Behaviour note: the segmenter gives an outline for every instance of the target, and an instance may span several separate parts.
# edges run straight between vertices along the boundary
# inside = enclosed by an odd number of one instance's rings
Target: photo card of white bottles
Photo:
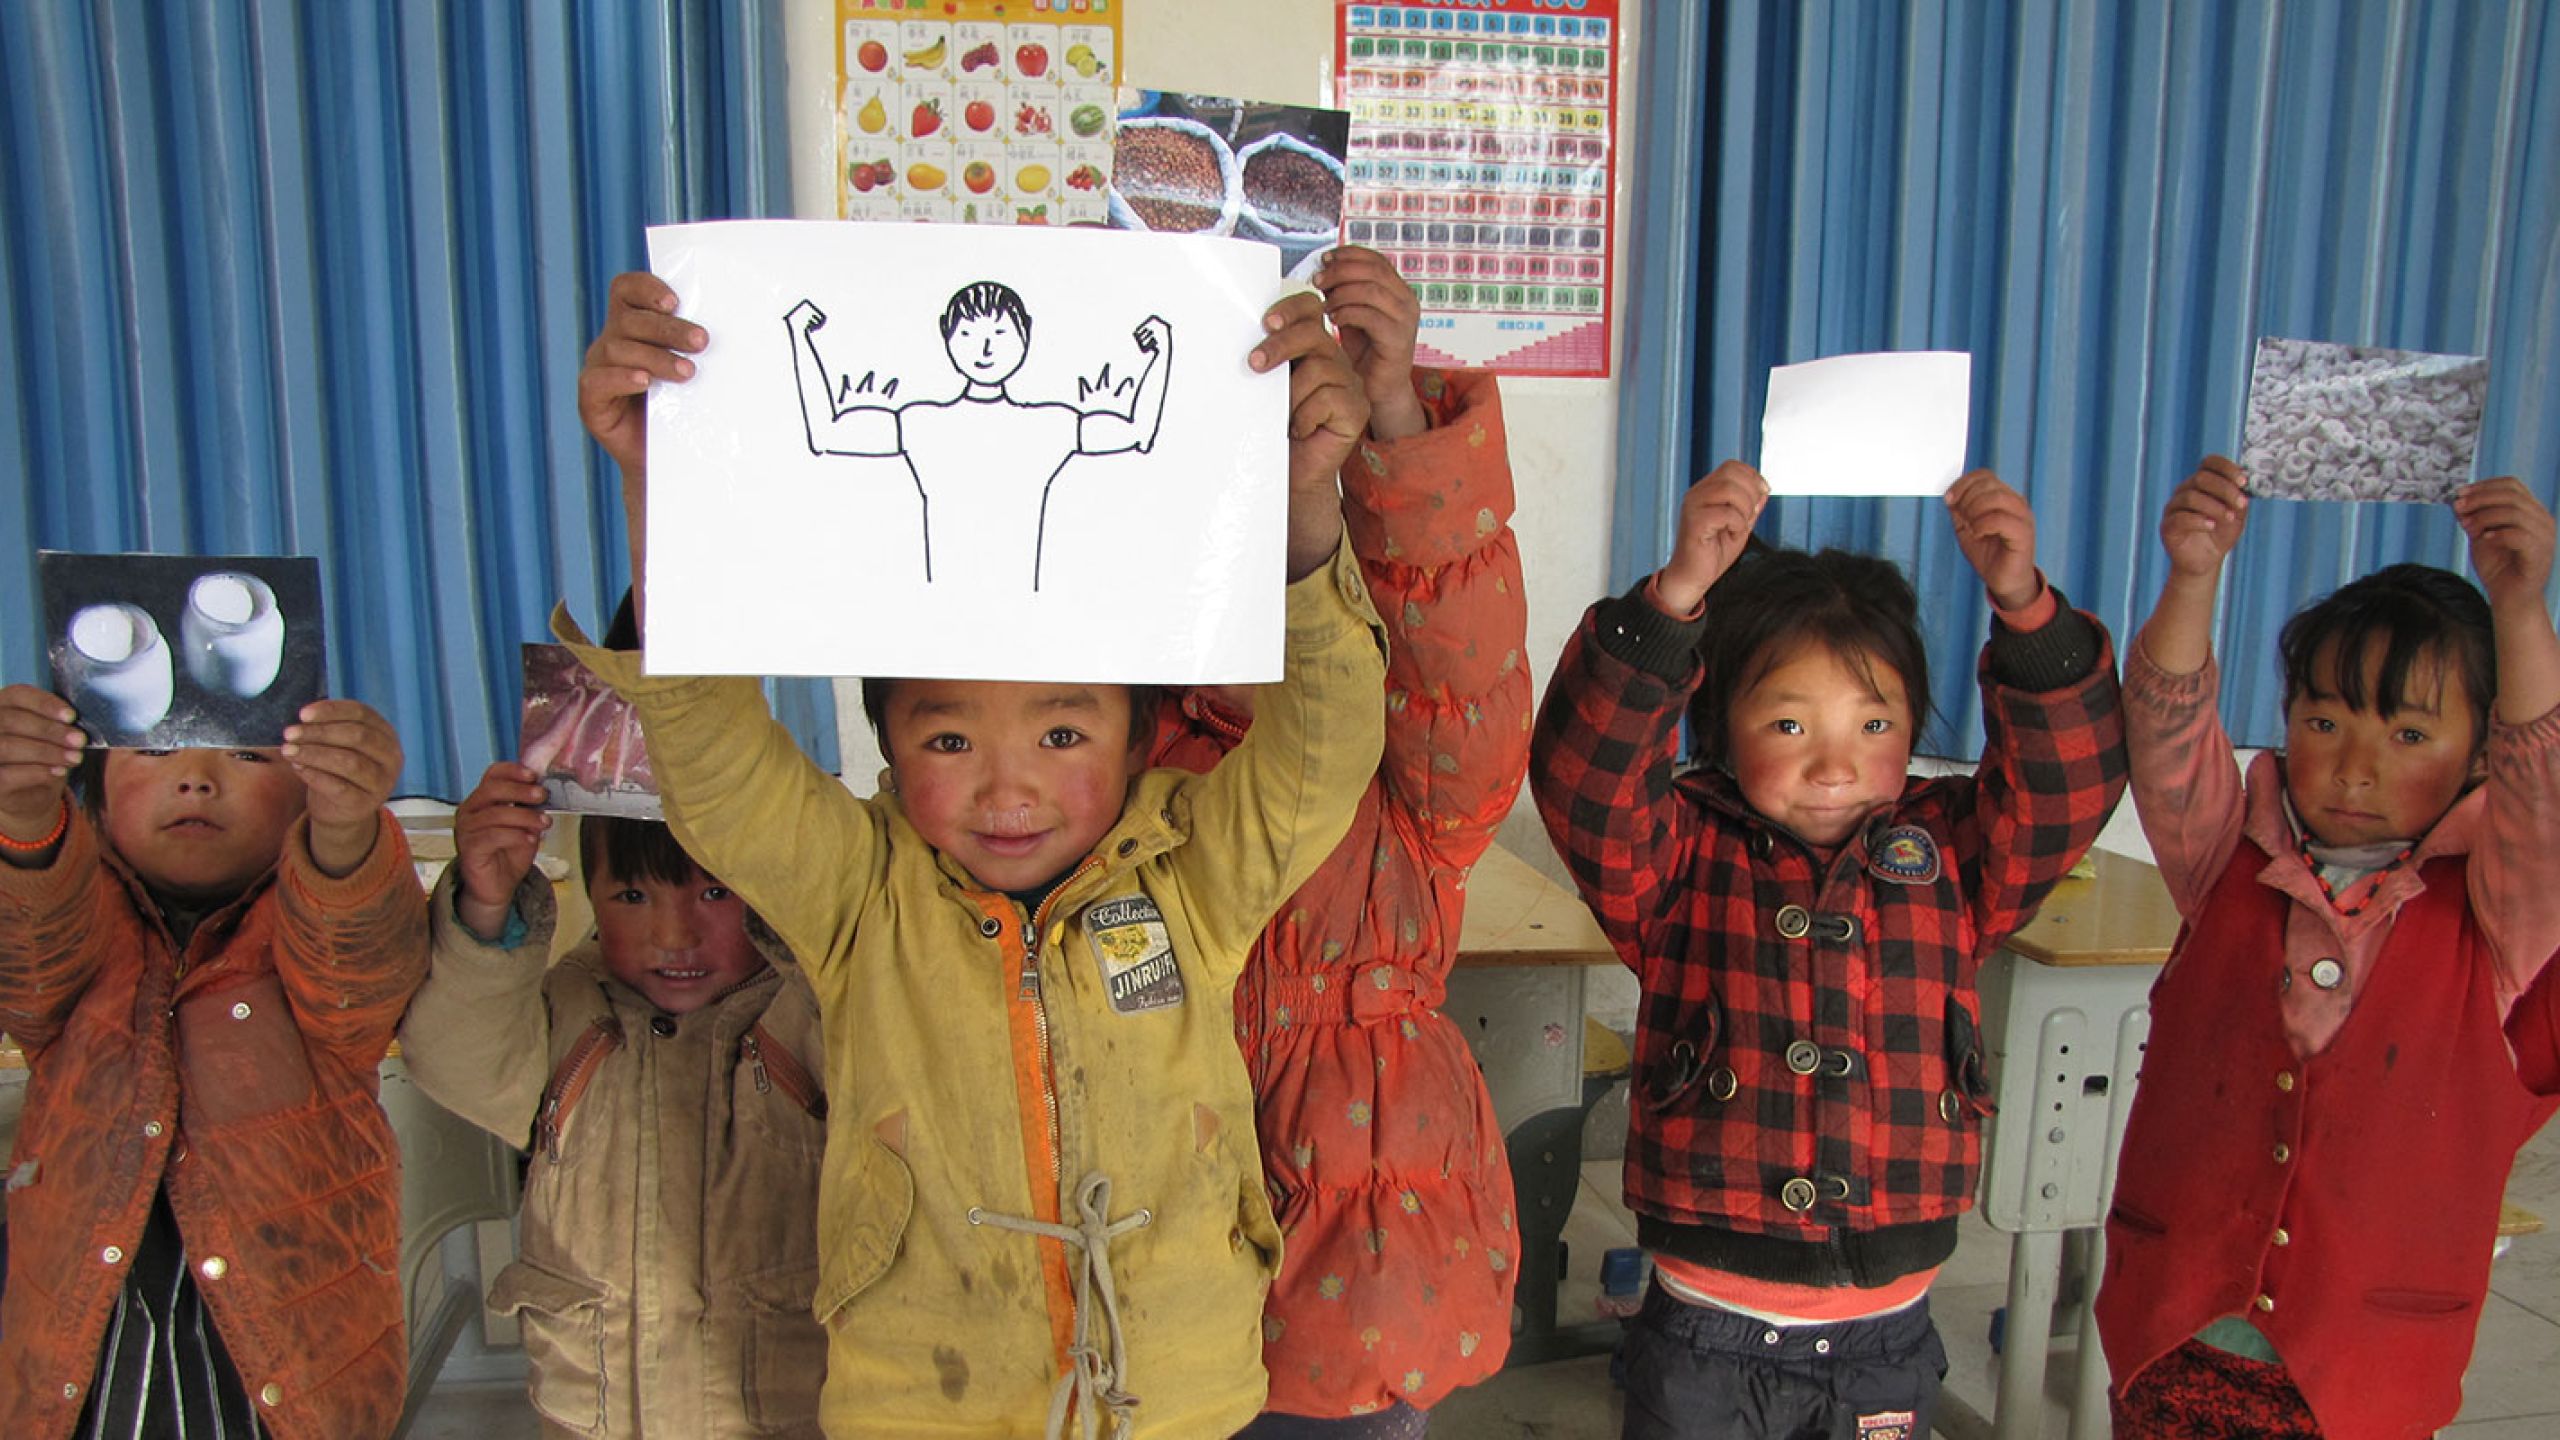
[[[37,558],[47,644],[56,691],[72,704],[94,745],[110,748],[276,747],[302,707],[324,694],[325,651],[317,560],[306,557],[244,556],[206,557],[42,551]]]

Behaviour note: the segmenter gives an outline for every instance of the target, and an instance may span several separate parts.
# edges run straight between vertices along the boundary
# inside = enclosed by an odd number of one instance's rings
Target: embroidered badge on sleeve
[[[1101,970],[1110,1004],[1116,1013],[1131,1014],[1178,1006],[1185,1000],[1185,990],[1163,914],[1150,898],[1139,894],[1102,902],[1084,912],[1082,923]]]

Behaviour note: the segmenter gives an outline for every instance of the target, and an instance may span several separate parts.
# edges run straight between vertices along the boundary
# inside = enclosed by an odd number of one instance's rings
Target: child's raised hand
[[[458,877],[456,911],[469,929],[486,941],[503,933],[516,889],[530,868],[552,819],[542,808],[547,797],[538,772],[527,766],[503,760],[490,766],[456,813],[454,821],[455,866]]]
[[[2495,635],[2497,676],[2496,715],[2510,725],[2529,725],[2560,707],[2560,638],[2544,598],[2554,559],[2554,517],[2517,478],[2501,477],[2463,487],[2452,501],[2456,516],[2470,540],[2472,562],[2491,605]]]
[[[1945,494],[1959,548],[1983,580],[1994,603],[2003,610],[2018,611],[2035,602],[2043,585],[2035,567],[2035,516],[2024,497],[1989,470],[1978,470],[1961,477]]]
[[[1313,281],[1325,296],[1325,311],[1338,329],[1341,344],[1353,369],[1358,373],[1371,408],[1370,434],[1381,440],[1399,439],[1428,429],[1429,419],[1413,389],[1411,379],[1420,315],[1419,298],[1386,256],[1365,247],[1344,246],[1331,251]]]
[[[282,754],[304,782],[312,858],[325,873],[339,877],[353,872],[369,855],[377,837],[381,808],[389,798],[403,763],[403,749],[390,723],[368,705],[349,700],[320,700],[301,708],[297,724],[286,727]]]
[[[2215,578],[2245,529],[2249,500],[2247,474],[2234,462],[2220,455],[2207,455],[2195,472],[2174,491],[2163,513],[2159,532],[2174,575],[2195,578]]]
[[[675,316],[677,296],[661,279],[645,272],[625,272],[611,283],[604,327],[586,352],[579,380],[579,411],[585,426],[627,473],[645,471],[646,391],[652,380],[682,381],[691,377],[695,368],[684,352],[699,352],[708,343],[704,330]]]
[[[1756,469],[1737,460],[1725,460],[1684,494],[1677,520],[1673,553],[1652,582],[1651,593],[1655,604],[1670,616],[1685,617],[1695,611],[1709,589],[1739,557],[1769,496],[1769,485]]]
[[[82,757],[88,736],[74,727],[75,710],[57,695],[25,684],[0,688],[0,835],[24,844],[42,840],[62,817],[67,775]]]
[[[1285,298],[1265,314],[1266,337],[1248,357],[1249,366],[1262,373],[1285,363],[1290,367],[1290,508],[1286,575],[1293,581],[1311,573],[1333,553],[1340,536],[1338,473],[1368,425],[1370,408],[1360,383],[1340,345],[1326,327],[1321,297],[1305,292]]]
[[[2539,609],[2551,574],[2554,554],[2554,517],[2532,492],[2514,477],[2498,477],[2462,487],[2452,502],[2456,517],[2469,538],[2473,566],[2493,607],[2521,603]]]

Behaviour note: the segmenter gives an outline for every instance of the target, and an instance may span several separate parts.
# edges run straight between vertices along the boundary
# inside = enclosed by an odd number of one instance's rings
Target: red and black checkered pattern
[[[1918,780],[1827,863],[1789,831],[1752,813],[1725,773],[1674,774],[1684,700],[1699,680],[1672,683],[1612,653],[1595,628],[1617,599],[1595,605],[1559,662],[1535,727],[1531,781],[1544,821],[1607,934],[1643,983],[1625,1186],[1629,1207],[1659,1222],[1803,1242],[1949,1218],[1970,1203],[1979,1155],[1978,1117],[1989,1112],[1976,1020],[1975,982],[1981,960],[2021,923],[2096,836],[2123,789],[2126,769],[2114,663],[2102,629],[2094,632],[2095,663],[2079,681],[2039,694],[1995,683],[1988,649],[1980,666],[1988,740],[1975,776]],[[1939,853],[1935,877],[1904,884],[1870,865],[1872,846],[1904,826],[1924,832]],[[1789,1180],[1813,1181],[1813,1204],[1793,1209],[1784,1202]],[[1789,1050],[1815,1046],[1814,1073],[1790,1069]],[[1781,934],[1781,913],[1811,922],[1800,936]]]

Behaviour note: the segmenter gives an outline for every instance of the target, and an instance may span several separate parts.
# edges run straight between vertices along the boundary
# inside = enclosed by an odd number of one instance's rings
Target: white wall
[[[1583,609],[1605,586],[1618,386],[1615,381],[1507,379],[1502,383],[1520,505],[1515,520],[1530,597],[1529,657],[1538,687]],[[1334,6],[1330,0],[1127,0],[1125,76],[1133,84],[1300,104],[1332,104]],[[793,0],[785,14],[789,46],[794,187],[801,215],[821,218],[833,213],[832,0]],[[873,787],[879,761],[850,683],[838,687],[846,782],[867,794]],[[1525,800],[1504,841],[1545,864],[1553,861]],[[1634,116],[1621,85],[1618,196],[1622,309],[1627,166],[1623,143]],[[1621,79],[1634,73],[1634,46],[1642,42],[1632,19],[1624,19],[1619,67]]]

